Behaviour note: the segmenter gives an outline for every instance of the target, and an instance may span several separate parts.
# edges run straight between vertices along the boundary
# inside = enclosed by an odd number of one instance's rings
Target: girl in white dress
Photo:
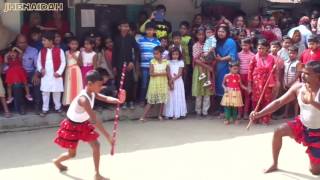
[[[170,61],[169,68],[170,66],[170,71],[171,79],[169,83],[170,85],[170,90],[168,100],[164,108],[164,116],[168,118],[170,118],[177,119],[181,117],[185,117],[187,113],[187,109],[185,96],[185,92],[184,83],[182,77],[183,70],[184,66],[184,62],[185,61],[181,60],[182,54],[179,48],[172,48],[170,51],[169,55]]]

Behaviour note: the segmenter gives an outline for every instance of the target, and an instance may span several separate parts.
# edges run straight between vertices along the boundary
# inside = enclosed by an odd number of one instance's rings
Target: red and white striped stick
[[[119,120],[120,104],[118,103],[116,108],[114,120],[114,125],[112,135],[112,141],[111,154],[113,157],[115,150],[116,138],[118,126]],[[125,61],[122,68],[122,70],[120,84],[118,95],[123,88],[123,86],[125,78],[127,65]]]
[[[276,65],[274,65],[267,79],[262,91],[256,106],[254,110],[254,112],[257,112],[261,103],[262,99],[263,98],[267,87],[268,87],[269,83],[270,80],[276,68]],[[254,120],[250,119],[248,124],[246,128],[248,130],[249,130],[253,122],[253,121]]]

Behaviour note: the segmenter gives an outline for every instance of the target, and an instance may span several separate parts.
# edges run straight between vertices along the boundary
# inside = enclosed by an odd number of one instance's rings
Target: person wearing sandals
[[[156,46],[153,51],[154,57],[155,58],[151,60],[150,65],[150,79],[146,98],[148,103],[145,107],[144,112],[141,118],[140,117],[140,121],[144,122],[147,115],[152,105],[160,104],[160,109],[158,118],[160,121],[164,119],[162,118],[164,103],[166,103],[168,98],[169,85],[168,81],[169,82],[168,78],[170,77],[169,62],[168,60],[162,58],[163,48],[160,46]]]
[[[39,53],[37,61],[37,67],[42,76],[41,81],[41,87],[43,103],[42,109],[42,113],[40,113],[40,116],[44,116],[48,113],[49,109],[50,95],[52,92],[53,96],[53,100],[55,105],[55,109],[58,113],[62,113],[61,104],[61,94],[64,90],[62,75],[66,65],[65,55],[62,49],[55,47],[53,43],[54,39],[54,34],[51,32],[44,32],[42,39],[43,47]]]
[[[5,96],[5,90],[3,84],[1,76],[0,79],[0,100],[4,110],[4,115],[6,118],[10,118],[11,116],[11,114],[6,103]],[[0,71],[2,70],[3,60],[2,56],[0,54]]]
[[[6,102],[8,104],[13,103],[11,102],[15,99],[12,95],[12,86],[15,84],[23,84],[25,89],[26,95],[26,99],[30,101],[34,101],[31,95],[30,96],[30,92],[27,81],[27,75],[22,65],[22,59],[21,61],[22,52],[19,48],[15,47],[12,47],[10,51],[8,53],[5,61],[8,65],[8,68],[6,72],[6,76],[7,90],[8,98]]]

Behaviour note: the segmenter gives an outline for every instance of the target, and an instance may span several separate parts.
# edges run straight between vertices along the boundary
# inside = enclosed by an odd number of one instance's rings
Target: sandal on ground
[[[33,101],[33,99],[31,95],[27,95],[25,96],[28,101]]]
[[[163,121],[163,117],[162,116],[158,116],[158,119],[161,121]]]
[[[15,99],[12,97],[11,97],[7,99],[6,103],[8,104],[13,103],[11,102]]]

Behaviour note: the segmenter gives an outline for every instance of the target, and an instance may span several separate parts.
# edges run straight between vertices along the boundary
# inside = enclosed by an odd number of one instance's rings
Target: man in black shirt
[[[135,76],[134,71],[136,63],[139,61],[140,54],[138,45],[134,37],[129,34],[130,27],[129,26],[129,22],[126,20],[122,20],[118,26],[120,33],[119,35],[115,37],[114,41],[114,45],[112,55],[112,63],[113,67],[116,71],[116,81],[118,88],[120,84],[121,73],[123,64],[123,63],[127,63],[127,65],[126,78],[124,83],[124,87],[127,93],[126,103],[123,106],[123,108],[127,108],[129,106],[132,110],[134,107],[135,96],[134,91],[135,83],[136,83],[134,78]]]

